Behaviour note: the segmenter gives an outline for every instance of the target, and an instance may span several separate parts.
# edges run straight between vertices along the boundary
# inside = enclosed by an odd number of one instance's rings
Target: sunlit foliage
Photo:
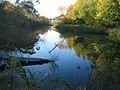
[[[120,24],[120,1],[118,0],[98,0],[96,7],[97,8],[96,19],[108,25],[113,25],[111,26],[116,25]]]
[[[66,17],[76,21],[79,20],[84,20],[87,25],[92,25],[90,26],[94,25],[95,26],[96,24],[100,24],[106,26],[104,25],[109,26],[119,25],[120,23],[120,1],[118,0],[77,0],[77,1],[74,5],[70,6],[66,15]]]
[[[74,15],[75,11],[74,10],[74,6],[72,5],[68,8],[67,12],[66,17],[71,19],[74,20],[75,19]]]

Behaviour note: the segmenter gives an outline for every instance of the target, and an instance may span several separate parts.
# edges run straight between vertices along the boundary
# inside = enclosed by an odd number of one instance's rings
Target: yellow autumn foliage
[[[14,6],[8,2],[6,3],[5,4],[3,10],[4,8],[4,10],[9,12],[12,11],[12,10]]]

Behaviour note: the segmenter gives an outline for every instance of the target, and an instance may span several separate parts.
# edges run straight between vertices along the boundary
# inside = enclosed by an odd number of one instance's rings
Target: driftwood
[[[65,39],[62,40],[62,41],[57,44],[55,44],[55,46],[48,52],[50,53],[54,50],[61,44],[63,43]]]
[[[22,64],[22,66],[37,65],[47,64],[48,63],[53,62],[53,60],[46,59],[38,58],[14,58],[17,60]],[[9,64],[9,58],[2,58],[4,59],[0,58],[0,70],[4,68],[5,66]]]
[[[19,58],[20,63],[24,66],[33,65],[35,65],[40,64],[38,65],[45,64],[51,62],[53,62],[53,60],[46,59],[38,58]]]
[[[49,51],[49,53],[50,53],[59,45],[57,44],[56,43],[52,50]]]

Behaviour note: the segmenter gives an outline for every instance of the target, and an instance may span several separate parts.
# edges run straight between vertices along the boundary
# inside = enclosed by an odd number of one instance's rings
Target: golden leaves
[[[12,11],[13,7],[13,5],[7,2],[4,4],[4,9],[3,7],[4,10],[9,12]]]

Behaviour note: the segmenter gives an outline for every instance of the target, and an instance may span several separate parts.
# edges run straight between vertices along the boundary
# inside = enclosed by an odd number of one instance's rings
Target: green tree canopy
[[[113,25],[111,26],[119,25],[120,23],[120,0],[77,0],[75,4],[72,6],[70,6],[66,15],[66,17],[76,20],[81,20],[81,19],[85,21],[86,23],[86,24],[90,25],[91,23],[93,24],[98,23],[96,24],[100,23],[102,26],[102,24],[105,25],[111,25],[109,26]]]

